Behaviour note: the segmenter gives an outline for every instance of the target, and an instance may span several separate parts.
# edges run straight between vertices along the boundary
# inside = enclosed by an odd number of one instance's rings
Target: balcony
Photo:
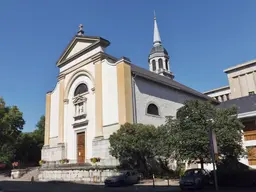
[[[256,142],[256,130],[252,130],[254,131],[248,131],[244,132],[244,140],[247,141],[255,140]]]

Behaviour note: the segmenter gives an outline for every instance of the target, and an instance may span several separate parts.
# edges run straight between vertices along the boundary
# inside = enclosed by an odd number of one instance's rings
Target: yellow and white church
[[[111,134],[119,129],[121,125],[127,122],[134,123],[152,124],[156,126],[164,124],[167,116],[176,116],[176,112],[183,104],[187,100],[195,99],[206,100],[211,100],[211,98],[176,81],[170,67],[170,59],[167,51],[163,46],[161,41],[156,19],[154,17],[154,32],[153,45],[148,58],[149,71],[134,64],[127,58],[123,57],[118,59],[113,56],[106,53],[106,48],[110,45],[109,41],[100,37],[90,36],[85,35],[81,24],[78,32],[71,41],[64,51],[57,62],[57,66],[59,69],[58,81],[55,89],[46,94],[45,133],[44,146],[42,150],[42,159],[49,162],[58,161],[62,159],[68,159],[73,163],[83,163],[88,162],[91,157],[101,157],[101,162],[105,165],[115,165],[118,163],[109,153],[109,143],[108,139]]]

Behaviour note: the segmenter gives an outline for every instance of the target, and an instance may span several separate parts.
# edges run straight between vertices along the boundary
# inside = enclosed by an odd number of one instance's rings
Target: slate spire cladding
[[[157,23],[155,11],[154,12],[154,29],[153,44],[154,46],[158,46],[161,45],[161,40],[159,31]]]

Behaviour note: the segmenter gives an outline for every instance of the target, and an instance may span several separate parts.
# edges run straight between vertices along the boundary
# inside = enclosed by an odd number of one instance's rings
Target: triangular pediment
[[[66,58],[69,58],[77,53],[82,50],[91,45],[92,43],[87,42],[77,41],[74,45],[70,52],[67,54]]]
[[[95,46],[100,45],[104,47],[108,46],[110,44],[109,41],[99,37],[85,36],[75,36],[71,41],[62,54],[57,62],[57,66],[59,66],[68,61],[68,60],[72,60],[74,58],[87,51],[88,51],[92,50]]]

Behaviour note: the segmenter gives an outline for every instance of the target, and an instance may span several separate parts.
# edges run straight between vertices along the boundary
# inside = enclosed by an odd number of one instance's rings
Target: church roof
[[[137,66],[133,64],[131,64],[131,68],[132,72],[142,77],[160,84],[165,85],[174,89],[182,91],[190,94],[202,99],[209,100],[217,104],[217,103],[220,103],[212,98],[201,93],[180,83],[174,80],[160,75]]]
[[[250,95],[248,96],[242,97],[230,100],[223,102],[219,105],[219,107],[224,108],[228,108],[234,106],[236,106],[238,109],[238,113],[245,113],[249,112],[256,111],[256,95]]]

